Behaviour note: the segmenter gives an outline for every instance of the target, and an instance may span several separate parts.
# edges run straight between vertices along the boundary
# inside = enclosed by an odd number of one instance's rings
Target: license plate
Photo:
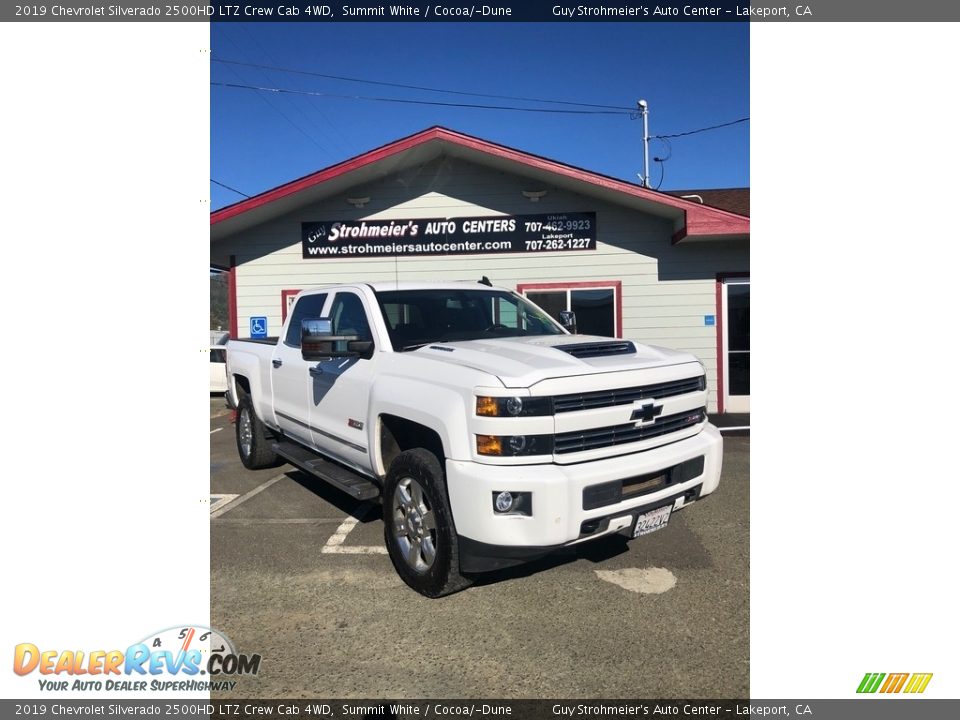
[[[669,505],[639,515],[633,531],[633,537],[635,538],[661,529],[667,525],[673,507]]]

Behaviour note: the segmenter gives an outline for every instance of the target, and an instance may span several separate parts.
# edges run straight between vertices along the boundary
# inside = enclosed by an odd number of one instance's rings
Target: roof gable
[[[432,127],[210,213],[211,242],[227,236],[362,184],[410,166],[422,164],[444,154],[548,182],[556,186],[671,219],[674,224],[674,242],[697,239],[746,238],[749,234],[749,218],[744,216],[677,197],[440,127]]]

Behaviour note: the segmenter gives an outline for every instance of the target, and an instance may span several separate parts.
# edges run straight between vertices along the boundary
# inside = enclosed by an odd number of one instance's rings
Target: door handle
[[[272,364],[275,369],[281,367],[283,363],[284,362],[280,359],[272,359]]]

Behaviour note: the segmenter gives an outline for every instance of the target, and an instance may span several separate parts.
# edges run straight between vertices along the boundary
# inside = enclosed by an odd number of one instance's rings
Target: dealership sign
[[[315,222],[301,223],[303,259],[520,253],[596,250],[596,214],[592,212],[483,217]]]

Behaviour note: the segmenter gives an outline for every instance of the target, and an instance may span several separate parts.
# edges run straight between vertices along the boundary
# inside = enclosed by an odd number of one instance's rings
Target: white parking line
[[[211,434],[221,431],[224,428],[218,428],[211,430],[210,433]]]
[[[210,509],[211,513],[229,503],[239,496],[238,494],[219,494],[215,495],[211,495],[211,504]]]
[[[347,517],[328,540],[320,552],[330,554],[387,554],[386,548],[381,546],[347,546],[343,544],[347,536],[366,515],[372,507],[372,503],[364,503],[357,507],[352,515]]]
[[[285,478],[287,474],[281,474],[270,479],[250,491],[228,503],[215,511],[211,512],[211,519],[217,518],[235,508],[268,488],[277,482]]]
[[[382,546],[344,546],[324,546],[321,553],[330,554],[387,554],[387,549]]]
[[[327,525],[342,522],[337,518],[218,518],[218,524],[242,525],[246,526],[259,525]]]

